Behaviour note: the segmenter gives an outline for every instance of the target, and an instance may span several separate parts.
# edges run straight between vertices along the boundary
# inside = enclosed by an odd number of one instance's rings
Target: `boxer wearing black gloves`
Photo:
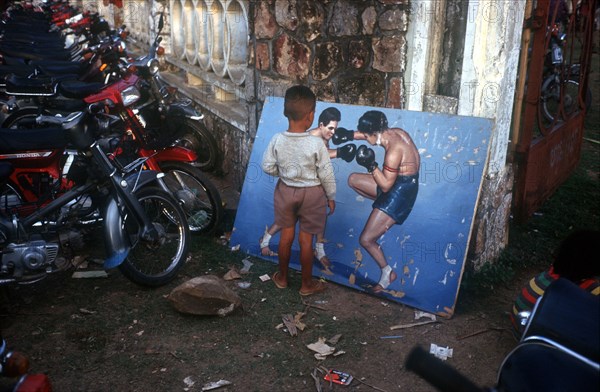
[[[353,141],[354,139],[354,131],[350,131],[345,128],[341,127],[340,127],[335,130],[335,133],[331,139],[334,145],[337,145],[345,143],[349,141]]]
[[[391,283],[397,279],[397,274],[388,263],[382,249],[377,241],[395,224],[402,224],[410,213],[415,202],[418,190],[418,176],[420,165],[420,157],[417,149],[409,134],[400,128],[389,128],[386,116],[383,112],[374,110],[365,112],[360,118],[355,132],[337,129],[334,141],[363,140],[374,146],[384,147],[385,152],[382,169],[377,163],[374,150],[364,145],[358,148],[356,154],[356,162],[361,166],[367,169],[368,173],[352,173],[348,179],[349,186],[362,196],[374,200],[371,213],[364,227],[359,239],[359,243],[371,256],[381,269],[381,275],[377,284],[373,287],[373,291],[378,293],[387,289]]]
[[[356,145],[351,143],[337,148],[335,153],[335,157],[342,159],[347,162],[351,162],[355,157],[357,153],[357,149]]]
[[[373,149],[369,148],[362,144],[358,149],[356,155],[356,160],[357,164],[366,168],[369,173],[371,173],[378,167],[378,163],[375,160],[375,153]]]

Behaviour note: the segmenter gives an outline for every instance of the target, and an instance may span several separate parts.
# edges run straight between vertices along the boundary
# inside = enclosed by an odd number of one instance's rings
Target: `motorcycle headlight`
[[[158,60],[154,59],[151,59],[147,64],[148,69],[151,75],[155,75],[158,73],[159,69],[159,64]]]
[[[136,102],[140,99],[141,95],[139,90],[134,86],[130,86],[122,91],[121,93],[121,97],[124,106],[128,106]]]

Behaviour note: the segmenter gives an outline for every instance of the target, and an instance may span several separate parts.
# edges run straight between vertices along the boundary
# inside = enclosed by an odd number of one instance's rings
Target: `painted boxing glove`
[[[369,148],[362,144],[357,150],[356,155],[356,162],[360,165],[366,168],[369,173],[372,173],[378,166],[377,162],[375,162],[375,153],[373,149]]]
[[[355,158],[356,154],[357,148],[355,144],[347,144],[336,149],[336,157],[345,160],[346,162],[350,162]]]
[[[349,141],[353,141],[354,139],[354,131],[350,131],[342,127],[338,127],[340,128],[337,128],[332,138],[332,141],[334,145],[338,145]]]

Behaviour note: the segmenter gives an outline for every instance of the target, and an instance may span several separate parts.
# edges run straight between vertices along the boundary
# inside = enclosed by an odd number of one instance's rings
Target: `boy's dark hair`
[[[380,111],[372,110],[364,113],[360,118],[357,127],[358,130],[366,134],[374,134],[383,131],[388,128],[388,122],[386,117],[384,113]]]
[[[337,122],[341,121],[341,114],[339,110],[337,108],[333,107],[329,107],[322,111],[318,119],[318,124],[328,125],[331,121],[337,121]]]
[[[576,283],[584,279],[600,276],[600,231],[594,230],[579,230],[572,233],[562,242],[557,251],[553,265],[555,273]]]
[[[309,113],[315,110],[316,104],[316,96],[308,87],[300,85],[289,87],[285,93],[284,108],[284,114],[289,120],[298,121],[305,117]]]

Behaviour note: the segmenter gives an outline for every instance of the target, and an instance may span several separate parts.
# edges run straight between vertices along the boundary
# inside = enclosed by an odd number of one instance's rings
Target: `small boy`
[[[267,174],[279,177],[274,194],[274,224],[281,226],[280,240],[278,250],[279,268],[272,278],[277,288],[286,288],[288,284],[288,271],[292,244],[294,239],[296,222],[299,222],[300,259],[302,280],[300,294],[305,296],[324,291],[326,287],[324,282],[312,280],[313,254],[312,250],[313,236],[324,231],[328,206],[331,214],[335,211],[335,201],[336,187],[334,175],[327,149],[321,138],[306,132],[313,122],[316,105],[316,97],[308,87],[298,85],[290,88],[286,91],[284,103],[284,114],[288,119],[289,126],[287,131],[274,135],[264,153],[262,167]]]
[[[311,135],[316,136],[321,138],[328,150],[330,159],[341,158],[347,162],[351,162],[355,156],[357,148],[355,144],[347,144],[338,148],[330,149],[329,142],[335,132],[341,119],[341,113],[336,107],[328,107],[322,111],[319,117],[317,127],[308,131]],[[277,256],[277,253],[272,251],[269,246],[270,240],[280,229],[279,225],[273,224],[266,229],[263,235],[259,240],[262,256]],[[318,233],[317,235],[314,254],[316,259],[322,264],[326,270],[332,265],[325,252],[324,246],[325,240],[324,233]]]

